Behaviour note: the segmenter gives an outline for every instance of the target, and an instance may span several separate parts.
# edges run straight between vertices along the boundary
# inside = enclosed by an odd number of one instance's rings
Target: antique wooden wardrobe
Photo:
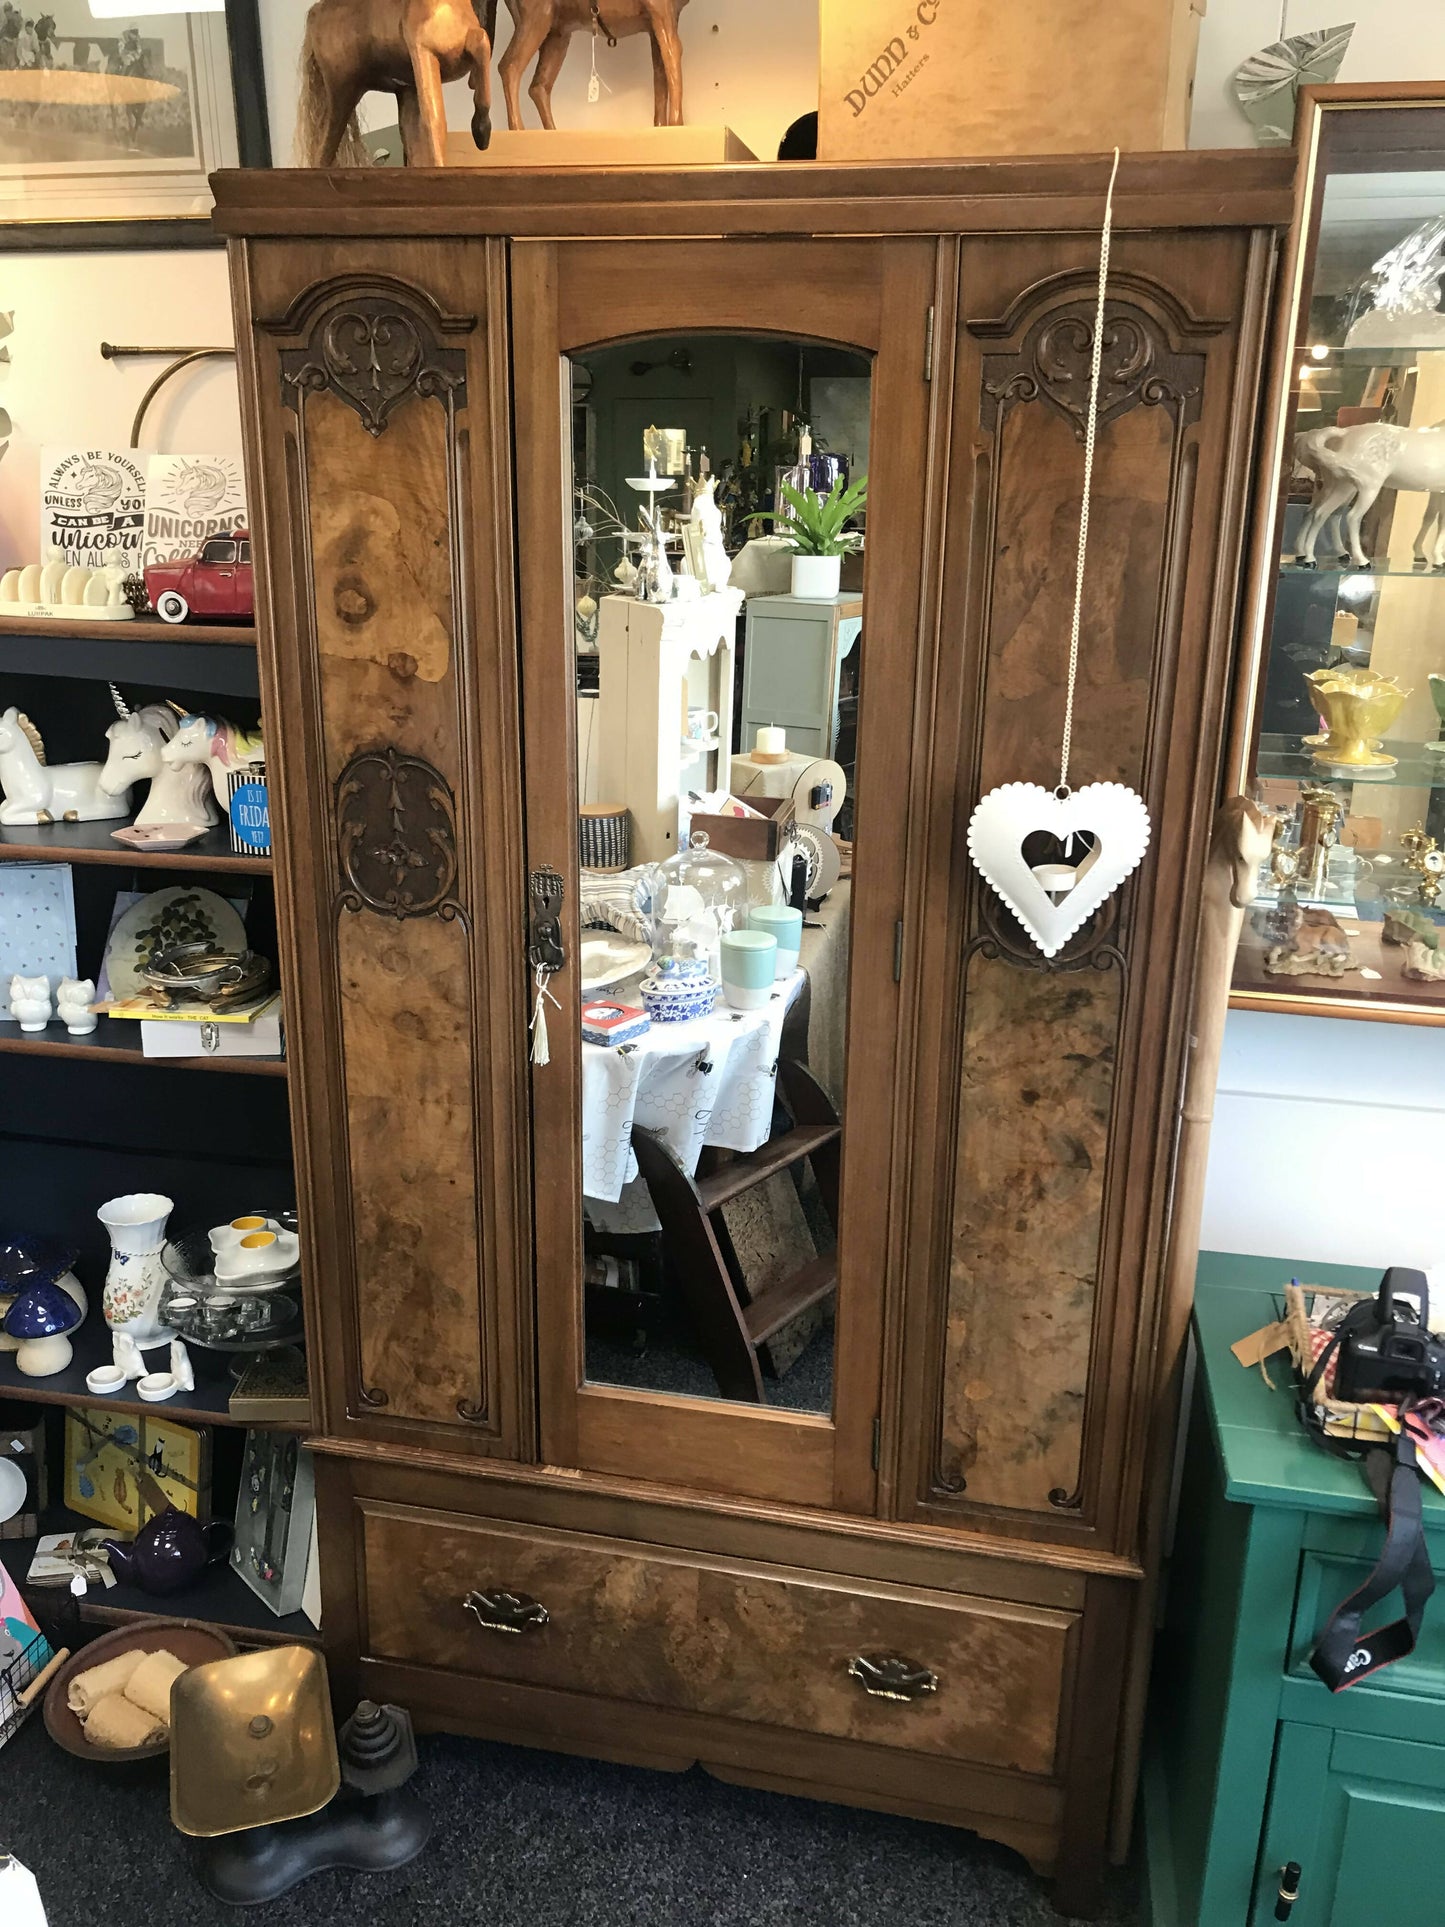
[[[313,1368],[326,1645],[338,1688],[406,1703],[426,1725],[725,1778],[960,1824],[1007,1842],[1057,1879],[1060,1907],[1086,1912],[1128,1819],[1149,1565],[1148,1505],[1168,1452],[1160,1283],[1201,866],[1216,789],[1267,295],[1290,198],[1290,155],[1125,155],[1118,189],[1074,781],[1122,780],[1146,796],[1154,835],[1144,867],[1048,968],[967,863],[965,824],[981,792],[1057,770],[1105,161],[902,167],[222,174],[217,219],[231,246],[247,430]],[[593,1370],[584,1266],[574,566],[576,366],[604,372],[644,342],[739,338],[845,349],[871,376],[870,496],[857,774],[835,1343],[824,1410],[647,1388]],[[531,875],[560,877],[562,953],[546,1066],[529,1064]]]

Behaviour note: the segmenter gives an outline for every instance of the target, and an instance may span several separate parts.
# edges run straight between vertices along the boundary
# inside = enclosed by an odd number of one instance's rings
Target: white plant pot
[[[159,1304],[167,1277],[161,1257],[167,1220],[174,1207],[171,1199],[162,1195],[141,1193],[116,1198],[101,1207],[96,1215],[110,1234],[112,1252],[101,1303],[108,1328],[126,1332],[142,1350],[170,1343],[175,1332],[159,1323]]]
[[[829,600],[836,599],[840,593],[842,557],[838,555],[822,557],[794,553],[792,560],[791,594],[795,597],[806,599]]]

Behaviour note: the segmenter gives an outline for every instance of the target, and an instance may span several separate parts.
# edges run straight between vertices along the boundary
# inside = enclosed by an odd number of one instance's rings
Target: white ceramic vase
[[[840,594],[842,555],[818,556],[794,553],[792,560],[791,594],[795,597],[806,599],[833,600]]]
[[[167,1277],[162,1260],[166,1223],[174,1207],[171,1199],[159,1194],[139,1193],[111,1199],[96,1214],[109,1233],[113,1248],[102,1297],[103,1314],[111,1332],[124,1331],[142,1350],[170,1344],[176,1333],[159,1322],[159,1305]]]

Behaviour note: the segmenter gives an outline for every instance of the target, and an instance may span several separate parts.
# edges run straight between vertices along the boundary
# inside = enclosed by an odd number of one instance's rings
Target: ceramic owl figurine
[[[96,994],[93,980],[62,979],[56,992],[57,1014],[72,1035],[84,1035],[94,1031],[98,1023],[97,1014],[89,1007]]]
[[[35,1032],[43,1030],[51,1019],[52,1013],[49,979],[43,975],[31,978],[15,975],[10,982],[9,997],[11,1018],[19,1024],[23,1032]]]
[[[137,1380],[146,1374],[147,1368],[135,1340],[125,1331],[115,1331],[113,1335],[113,1362],[116,1368],[124,1373],[127,1381]]]

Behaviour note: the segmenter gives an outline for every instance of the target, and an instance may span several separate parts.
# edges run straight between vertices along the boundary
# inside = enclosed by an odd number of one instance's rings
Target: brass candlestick
[[[1432,908],[1439,899],[1445,871],[1445,853],[1440,850],[1435,839],[1426,833],[1422,822],[1418,822],[1412,829],[1402,834],[1400,840],[1405,856],[1406,868],[1419,878],[1416,893],[1418,901]]]

